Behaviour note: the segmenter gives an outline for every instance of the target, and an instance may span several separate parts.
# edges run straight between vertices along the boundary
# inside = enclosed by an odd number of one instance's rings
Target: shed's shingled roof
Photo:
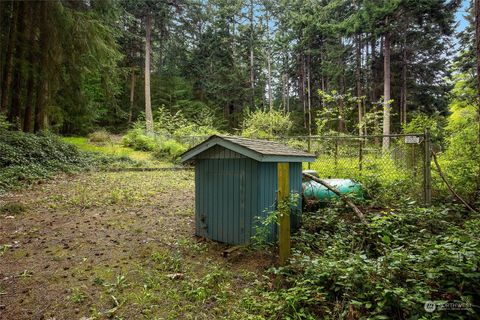
[[[309,157],[314,155],[308,153],[301,150],[295,149],[284,144],[274,141],[254,139],[250,139],[238,137],[228,136],[218,136],[221,138],[249,149],[265,155],[273,155],[296,156],[304,156]]]
[[[278,162],[282,161],[289,162],[309,162],[314,161],[315,157],[314,155],[301,150],[296,149],[275,141],[252,139],[230,136],[224,136],[212,135],[209,139],[185,152],[182,156],[182,162],[192,160],[198,155],[211,148],[216,145],[219,145],[261,162]]]

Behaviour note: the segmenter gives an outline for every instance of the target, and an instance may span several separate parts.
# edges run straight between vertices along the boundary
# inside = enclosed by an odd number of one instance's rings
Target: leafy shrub
[[[183,154],[187,149],[185,146],[178,142],[174,140],[168,139],[170,140],[161,141],[155,148],[153,152],[153,156],[158,159],[165,159],[174,161],[178,160],[178,159],[182,153]]]
[[[107,131],[102,129],[89,134],[88,137],[90,142],[98,144],[107,144],[112,142],[112,140],[111,136]]]
[[[74,146],[68,143],[63,142],[56,136],[52,134],[33,134],[11,131],[0,131],[0,193],[19,187],[26,183],[29,184],[40,180],[47,179],[59,172],[74,172],[95,167],[109,167],[115,165],[122,165],[126,164],[131,165],[135,162],[128,158],[115,157],[92,153],[81,152]]]
[[[180,110],[172,114],[163,107],[159,107],[155,112],[155,129],[156,133],[167,137],[173,137],[178,140],[194,136],[208,136],[220,133],[216,128],[216,119],[214,115],[204,108],[199,110],[195,117],[191,116],[188,120]]]
[[[413,113],[412,118],[407,124],[403,126],[403,133],[424,133],[425,129],[429,129],[431,138],[433,143],[438,143],[442,142],[444,138],[444,134],[445,118],[439,114],[435,114],[431,116],[425,114],[420,112]]]
[[[170,113],[163,105],[154,111],[154,128],[157,133],[164,134],[172,134],[176,130],[187,125],[188,123],[180,110],[174,113]]]
[[[146,135],[142,126],[136,125],[133,129],[129,130],[126,135],[124,135],[122,139],[122,143],[124,146],[133,148],[134,150],[147,151],[152,151],[156,147],[156,143],[155,138]]]
[[[2,113],[0,113],[0,132],[3,131],[5,131],[9,129],[11,125],[7,120],[5,115]]]
[[[447,136],[445,153],[441,155],[439,160],[444,172],[457,191],[473,203],[476,199],[480,203],[480,144],[478,140],[479,125],[476,113],[478,105],[476,98],[476,91],[465,84],[465,81],[458,81],[453,92],[455,97],[450,106],[451,115],[448,118],[448,123],[446,127]],[[434,174],[433,176],[436,183],[436,189],[443,188],[446,194],[445,186],[433,169]]]
[[[60,171],[70,172],[86,167],[91,163],[90,159],[80,152],[73,146],[63,142],[55,136],[51,134],[42,134],[38,135],[22,133],[23,132],[0,131],[0,166],[2,169],[0,172],[0,192],[5,191],[13,187],[17,186],[22,182],[30,183],[40,179],[44,179],[49,177],[54,173]]]
[[[283,113],[283,112],[274,110],[270,111],[264,111],[259,109],[253,112],[247,110],[244,116],[242,127],[242,136],[253,138],[272,138],[280,136],[288,136],[293,125],[289,113]]]
[[[326,208],[313,215],[305,217],[304,228],[296,237],[290,266],[273,270],[275,274],[282,274],[285,281],[279,289],[271,291],[266,289],[260,291],[261,299],[245,302],[256,306],[257,312],[270,318],[313,319],[365,318],[380,319],[417,319],[426,316],[424,305],[426,301],[458,301],[472,306],[480,297],[480,289],[477,284],[480,280],[480,240],[477,235],[480,224],[480,215],[466,217],[461,208],[456,206],[428,208],[419,208],[405,201],[400,208],[387,210],[369,215],[367,224],[357,223],[350,213],[339,207]],[[472,308],[459,311],[438,310],[433,315],[439,318],[471,318],[475,314]]]

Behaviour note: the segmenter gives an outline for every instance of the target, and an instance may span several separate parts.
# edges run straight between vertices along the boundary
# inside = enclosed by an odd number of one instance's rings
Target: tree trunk
[[[0,108],[1,110],[1,105],[3,89],[3,80],[5,75],[4,73],[5,69],[6,53],[4,49],[0,50]],[[6,20],[9,20],[13,11],[12,9],[13,9],[14,4],[15,3],[11,2],[0,1],[0,12],[2,12]],[[11,26],[13,24],[5,24],[5,28],[3,29],[4,39],[8,39],[10,38]]]
[[[38,7],[36,3],[32,3],[30,9],[29,18],[32,19],[31,27],[29,33],[29,48],[28,59],[29,63],[28,74],[28,79],[26,89],[25,109],[23,121],[23,132],[33,132],[32,119],[33,103],[35,80],[35,69],[37,64],[36,55],[36,51],[37,47],[35,39],[37,24],[36,14],[35,13]]]
[[[0,113],[8,113],[8,107],[10,94],[10,90],[13,78],[14,59],[17,37],[18,12],[19,2],[14,2],[13,7],[13,11],[11,19],[11,24],[12,22],[9,38],[6,57],[5,68],[5,72],[4,77],[2,81],[2,98],[0,104]]]
[[[8,117],[9,121],[13,124],[16,129],[21,129],[20,120],[20,116],[22,108],[21,105],[21,100],[24,76],[23,72],[24,58],[26,42],[26,8],[27,2],[20,2],[19,5],[18,18],[17,43],[17,47],[16,52],[17,60],[15,64],[15,71],[13,75],[13,91],[12,102],[8,113]]]
[[[145,17],[145,29],[146,33],[145,42],[145,69],[144,73],[145,79],[145,111],[146,129],[147,133],[153,133],[153,118],[151,104],[150,78],[150,67],[151,45],[151,16],[149,12]]]
[[[339,81],[340,79],[340,86],[339,84],[340,89],[339,92],[340,96],[339,105],[339,124],[338,131],[342,133],[346,131],[345,112],[345,100],[344,102],[345,94],[345,75],[344,70],[342,70],[340,76]],[[343,65],[344,63],[345,62],[341,59],[337,61],[338,65]],[[343,40],[340,40],[340,46],[343,47]]]
[[[383,135],[389,135],[390,133],[390,88],[391,77],[390,66],[390,36],[387,31],[384,36],[384,91],[383,114]],[[390,137],[384,137],[383,140],[382,151],[387,152],[390,146]],[[388,18],[386,24],[388,27]]]
[[[401,100],[401,108],[400,106],[401,122],[402,126],[406,125],[407,123],[407,106],[408,98],[407,100],[408,95],[407,88],[407,67],[408,69],[407,60],[407,44],[406,35],[404,38],[402,54],[402,68],[401,75],[402,79],[401,83],[401,95],[402,93]]]
[[[480,145],[480,0],[475,0],[475,25],[476,47],[477,69],[477,113],[478,135],[478,142]],[[480,169],[477,175],[477,189],[480,189]]]
[[[477,82],[478,90],[477,94],[478,98],[477,105],[477,114],[478,128],[478,139],[480,144],[480,0],[475,0],[475,19],[476,41],[476,47],[477,69]],[[480,180],[480,174],[479,176],[479,182]]]
[[[305,56],[303,52],[301,57],[302,59],[302,83],[301,90],[302,90],[301,94],[301,98],[303,106],[303,114],[304,124],[304,128],[307,129],[307,124],[306,105],[306,97],[305,99],[306,93],[306,87],[305,89],[306,83],[306,69]]]
[[[360,137],[362,134],[363,130],[363,126],[362,121],[363,123],[362,110],[362,99],[361,101],[362,94],[361,71],[361,36],[357,34],[356,39],[357,37],[356,50],[356,70],[355,75],[356,81],[357,97],[358,119],[358,130]]]
[[[320,52],[320,57],[321,75],[321,90],[324,92],[326,92],[326,88],[325,77],[323,68],[324,58],[323,45],[323,41],[322,43],[322,48]],[[322,98],[322,109],[325,110],[326,106],[326,102],[324,98]]]
[[[266,22],[267,44],[267,70],[268,94],[269,110],[272,111],[273,109],[272,85],[271,67],[271,63],[270,34],[270,27],[269,29],[270,19],[268,9],[266,11]]]
[[[307,67],[308,67],[307,72],[307,87],[308,107],[308,133],[310,137],[312,133],[311,129],[312,125],[312,119],[311,100],[311,57],[310,53],[308,54]]]
[[[268,76],[268,94],[269,106],[269,110],[272,111],[273,109],[273,99],[272,86],[271,67],[271,61],[270,54],[269,52],[267,58]]]
[[[376,102],[377,98],[376,91],[376,82],[377,78],[376,69],[376,40],[375,35],[372,35],[371,45],[370,62],[370,100],[372,103]]]
[[[249,15],[250,23],[250,75],[251,97],[251,107],[253,110],[255,103],[255,87],[254,83],[255,79],[254,70],[254,18],[253,10],[254,6],[253,0],[251,0],[250,3]]]
[[[130,106],[128,118],[128,123],[129,125],[132,121],[134,104],[135,85],[135,68],[132,68],[131,78],[130,97]]]
[[[339,116],[338,131],[343,133],[344,131],[345,133],[345,118],[344,120],[345,114],[344,98],[343,91],[343,81],[341,81],[341,88],[340,97],[338,103],[339,112]]]
[[[40,35],[39,46],[41,54],[40,62],[37,67],[37,76],[38,82],[36,95],[34,127],[34,132],[44,131],[47,127],[47,118],[46,107],[48,100],[49,92],[49,88],[48,84],[50,79],[48,74],[49,62],[49,46],[50,46],[48,25],[47,20],[47,15],[50,1],[39,2],[40,12],[40,18],[39,22],[40,28]]]

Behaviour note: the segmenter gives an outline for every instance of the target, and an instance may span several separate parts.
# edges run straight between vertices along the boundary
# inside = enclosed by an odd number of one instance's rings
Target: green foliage
[[[180,143],[172,139],[167,139],[169,140],[164,140],[159,142],[154,149],[152,154],[155,158],[160,159],[165,159],[174,161],[178,160],[179,156],[184,153],[187,149],[187,147]]]
[[[465,75],[459,75],[453,92],[454,98],[450,106],[451,115],[448,118],[448,123],[446,127],[447,136],[446,141],[447,146],[445,153],[440,156],[440,165],[450,181],[458,192],[467,197],[472,201],[480,199],[480,158],[479,127],[480,123],[477,117],[477,112],[478,104],[475,95],[475,89],[469,86],[469,77]],[[442,187],[441,182],[438,187]]]
[[[272,244],[270,240],[273,228],[277,227],[278,221],[278,210],[273,210],[269,211],[264,209],[263,216],[255,217],[255,231],[252,237],[252,242],[251,244],[253,248],[258,249],[264,249]]]
[[[198,109],[196,114],[188,117],[183,114],[182,110],[173,113],[169,112],[165,107],[161,107],[155,110],[154,115],[155,131],[161,135],[174,136],[177,138],[181,138],[191,136],[207,136],[220,133],[216,128],[216,118],[208,109],[202,108]]]
[[[220,133],[215,128],[215,116],[209,112],[205,112],[196,116],[194,122],[186,118],[181,110],[174,113],[170,112],[163,106],[155,110],[154,115],[154,122],[155,136],[150,136],[146,135],[143,123],[139,122],[123,136],[122,141],[123,145],[137,150],[148,151],[152,151],[153,158],[164,160],[176,161],[182,153],[184,153],[188,148],[202,139],[211,135]]]
[[[65,143],[55,135],[47,133],[37,135],[33,134],[11,131],[0,131],[0,193],[26,184],[30,184],[41,180],[50,178],[53,175],[60,172],[75,172],[95,167],[100,168],[108,166],[123,164],[133,165],[135,162],[127,157],[116,157],[79,151],[77,147],[69,143]]]
[[[295,238],[294,253],[289,266],[273,270],[275,274],[283,275],[284,283],[277,291],[264,290],[261,298],[254,302],[257,312],[270,318],[317,319],[361,318],[392,319],[418,318],[425,315],[424,301],[459,301],[471,306],[480,296],[477,284],[480,279],[478,269],[480,262],[480,243],[476,230],[480,223],[480,216],[465,217],[460,207],[455,206],[424,209],[404,202],[399,208],[373,213],[369,216],[367,225],[353,222],[351,213],[335,207],[324,209],[305,218],[304,228]],[[461,311],[436,311],[439,317],[455,316],[466,319],[474,315],[473,308]]]
[[[429,128],[432,141],[438,143],[444,140],[444,134],[445,118],[437,113],[430,116],[424,113],[420,112],[413,112],[411,120],[407,124],[403,126],[403,133],[422,133]]]
[[[165,160],[176,161],[180,155],[187,150],[188,147],[172,138],[167,138],[163,135],[153,136],[147,136],[142,124],[138,123],[134,128],[128,131],[126,135],[121,139],[124,146],[133,148],[134,150],[151,151],[154,158],[161,160]]]
[[[5,115],[1,113],[0,114],[0,132],[1,132],[5,131],[9,129],[11,125],[7,120]]]
[[[69,298],[73,303],[77,303],[78,304],[83,303],[87,297],[85,293],[79,288],[73,288],[69,297]]]
[[[278,226],[280,215],[285,212],[292,212],[296,210],[298,206],[300,195],[296,193],[292,193],[289,200],[280,202],[276,204],[276,208],[271,207],[264,209],[261,216],[255,217],[255,228],[254,234],[252,237],[252,241],[251,246],[256,249],[264,249],[270,246],[275,243],[274,235],[277,233],[275,231]]]
[[[151,259],[155,264],[155,268],[163,271],[174,272],[182,272],[182,264],[183,260],[179,251],[174,254],[167,252],[155,252],[151,254]]]
[[[104,129],[100,130],[98,130],[88,135],[88,138],[90,142],[102,145],[104,145],[112,142],[112,138],[110,134]]]
[[[132,148],[122,146],[121,141],[114,143],[114,142],[104,145],[94,144],[90,143],[88,138],[82,137],[62,137],[61,140],[75,146],[80,150],[88,153],[93,154],[97,157],[110,158],[119,160],[122,159],[127,163],[128,161],[132,165],[144,165],[150,158],[150,154],[147,152],[133,150]]]
[[[260,109],[253,111],[253,112],[247,109],[244,115],[244,119],[242,125],[242,136],[250,138],[272,138],[280,136],[288,136],[292,128],[293,124],[290,118],[290,114],[275,110],[269,111],[264,111]]]
[[[317,171],[320,177],[327,178],[353,179],[361,182],[366,196],[369,200],[370,204],[377,206],[389,206],[397,203],[400,195],[410,195],[418,201],[421,194],[421,174],[416,167],[422,165],[417,163],[413,165],[399,162],[403,161],[413,161],[406,156],[406,159],[394,159],[389,155],[383,155],[376,152],[362,154],[362,169],[360,170],[358,156],[351,156],[358,153],[358,146],[340,145],[339,149],[341,152],[335,161],[335,155],[328,149],[335,146],[331,143],[322,148],[322,152],[310,166],[313,169]],[[366,149],[375,147],[370,145],[365,147]],[[417,162],[421,160],[421,156],[418,156]],[[306,164],[303,169],[307,169]]]
[[[62,142],[56,136],[49,134],[36,135],[17,132],[12,132],[4,131],[0,133],[0,166],[2,169],[0,172],[0,192],[5,191],[24,182],[30,183],[40,179],[49,178],[54,172],[65,171],[74,171],[89,166],[89,160],[83,155],[73,146]]]
[[[328,133],[330,131],[336,131],[338,128],[338,122],[343,121],[346,128],[354,129],[355,125],[350,126],[347,121],[354,122],[355,118],[351,116],[353,112],[356,109],[358,98],[353,96],[349,93],[345,94],[341,94],[334,90],[328,93],[319,89],[318,92],[321,99],[325,107],[317,112],[317,115],[315,121],[317,133],[319,135]],[[342,108],[339,106],[342,105]]]
[[[153,151],[156,146],[156,142],[154,137],[148,136],[145,134],[145,130],[143,126],[139,123],[137,123],[134,128],[129,130],[126,135],[123,136],[122,141],[123,145],[127,147],[133,148],[134,150],[147,151]]]

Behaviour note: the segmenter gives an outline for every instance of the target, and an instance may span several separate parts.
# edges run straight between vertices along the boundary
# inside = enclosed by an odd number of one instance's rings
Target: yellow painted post
[[[285,265],[289,257],[290,253],[290,216],[289,193],[289,163],[278,163],[278,200],[279,222],[279,259],[280,265]]]

